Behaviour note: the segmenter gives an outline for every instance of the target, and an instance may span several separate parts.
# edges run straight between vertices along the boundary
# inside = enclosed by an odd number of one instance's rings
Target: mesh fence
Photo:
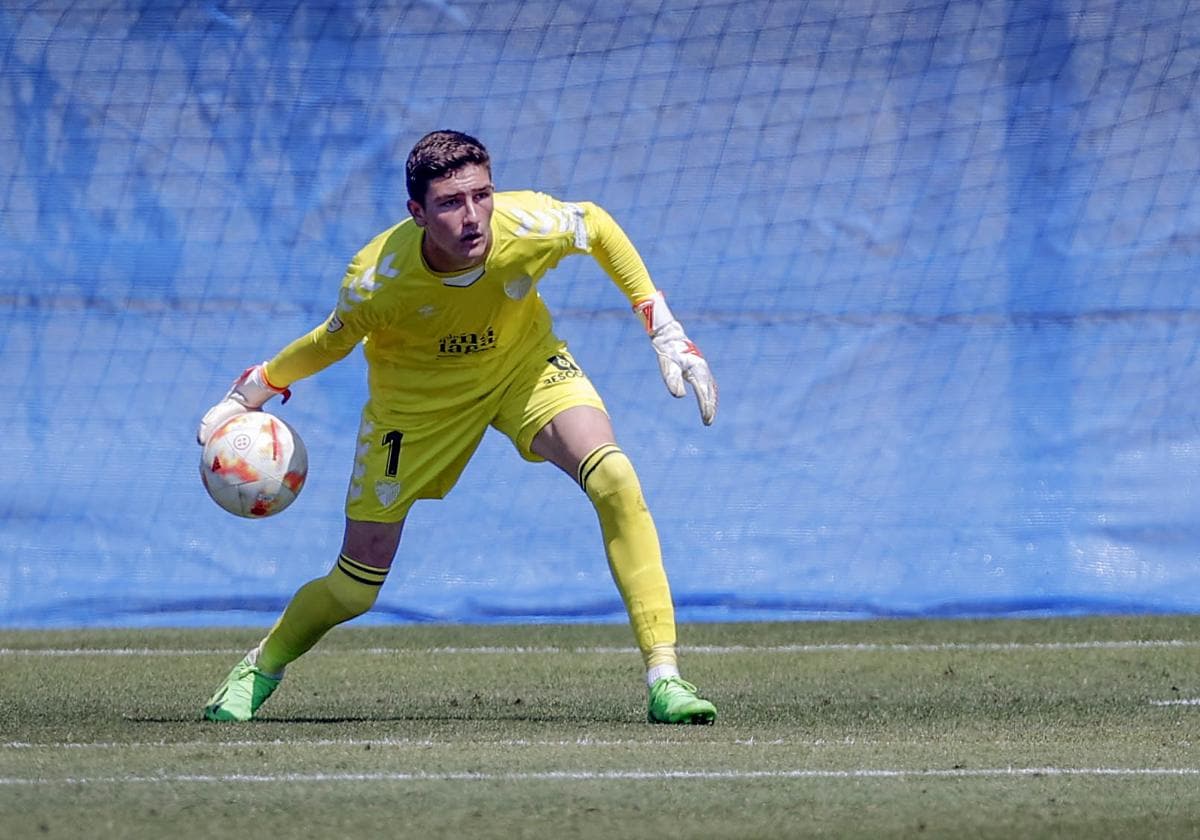
[[[1200,427],[1197,423],[1200,237],[1200,6],[1192,2],[625,0],[621,2],[122,2],[6,4],[0,11],[0,360],[0,626],[268,623],[300,583],[326,570],[336,555],[365,372],[358,354],[298,386],[283,414],[306,439],[312,464],[308,487],[292,509],[271,521],[239,522],[208,502],[198,481],[194,423],[237,373],[319,322],[332,307],[346,261],[368,238],[405,216],[403,160],[414,140],[435,127],[467,130],[490,146],[499,189],[534,189],[604,205],[629,233],[721,382],[721,416],[705,430],[690,401],[673,402],[624,299],[590,259],[570,259],[541,284],[563,337],[603,393],[656,517],[681,618],[690,620],[1197,610],[1200,606]],[[418,504],[373,621],[621,620],[588,500],[551,467],[525,465],[502,438],[490,436],[447,501]]]

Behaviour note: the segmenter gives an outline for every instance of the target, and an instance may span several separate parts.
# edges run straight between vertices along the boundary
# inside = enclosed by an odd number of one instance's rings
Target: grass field
[[[1200,697],[1200,617],[698,625],[682,628],[684,671],[720,708],[713,727],[668,727],[646,724],[639,661],[625,626],[341,628],[297,664],[257,721],[240,725],[202,723],[198,709],[260,630],[0,632],[0,838],[52,837],[191,838],[229,835],[262,837],[679,838],[760,837],[1200,837],[1200,754],[1196,742]]]

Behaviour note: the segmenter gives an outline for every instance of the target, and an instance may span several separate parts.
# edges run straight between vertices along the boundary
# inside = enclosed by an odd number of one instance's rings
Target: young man
[[[352,258],[334,310],[323,323],[264,363],[249,368],[201,421],[197,439],[203,444],[220,424],[238,413],[259,409],[275,395],[290,396],[288,386],[340,360],[362,341],[368,365],[369,387],[346,504],[346,524],[341,553],[329,574],[302,585],[267,636],[237,664],[203,711],[214,721],[248,721],[278,685],[286,666],[307,651],[331,628],[366,612],[374,604],[397,550],[407,512],[416,499],[444,497],[453,486],[490,425],[508,436],[526,460],[551,462],[576,479],[597,511],[612,575],[623,598],[647,671],[650,721],[665,723],[713,723],[716,708],[680,677],[676,661],[674,611],[655,528],[630,461],[619,448],[602,401],[551,326],[550,314],[535,288],[542,275],[568,254],[591,254],[631,302],[646,327],[669,391],[680,398],[692,384],[705,425],[714,421],[718,392],[708,365],[673,316],[629,239],[605,211],[591,203],[565,203],[535,192],[494,192],[489,154],[478,140],[458,132],[436,131],[418,141],[405,164],[411,217],[377,236]]]

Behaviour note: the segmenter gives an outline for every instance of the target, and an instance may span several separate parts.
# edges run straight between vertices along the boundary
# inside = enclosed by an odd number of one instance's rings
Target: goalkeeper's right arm
[[[285,403],[290,396],[289,385],[316,373],[348,355],[361,337],[343,326],[335,314],[307,334],[293,341],[271,359],[246,369],[234,382],[221,401],[208,410],[202,418],[197,433],[197,441],[203,446],[215,430],[232,417],[248,411],[259,410],[271,399],[282,394]]]

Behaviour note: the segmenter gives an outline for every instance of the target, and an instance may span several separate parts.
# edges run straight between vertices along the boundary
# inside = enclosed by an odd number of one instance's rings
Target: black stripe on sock
[[[387,570],[371,567],[358,563],[342,553],[338,559],[337,567],[345,575],[355,581],[368,586],[381,586],[387,574]],[[372,575],[378,575],[377,579],[368,576]]]
[[[580,465],[578,481],[582,489],[586,492],[587,482],[591,475],[603,460],[612,454],[622,452],[616,444],[605,444],[598,448],[588,455]]]

